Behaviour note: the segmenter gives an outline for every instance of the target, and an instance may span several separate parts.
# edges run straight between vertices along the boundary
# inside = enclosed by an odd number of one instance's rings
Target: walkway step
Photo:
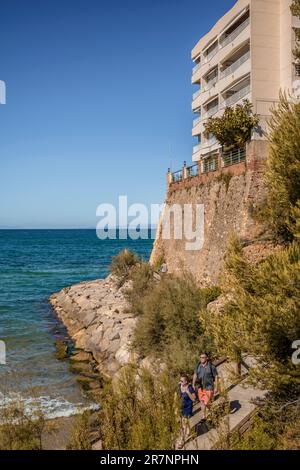
[[[252,417],[256,410],[256,406],[252,401],[262,398],[266,395],[266,391],[253,388],[249,386],[245,386],[241,383],[232,388],[228,393],[228,398],[230,402],[230,407],[234,412],[223,418],[223,424],[226,424],[226,432],[231,433],[239,429]],[[190,450],[194,449],[203,450],[208,450],[212,449],[220,438],[220,432],[222,425],[217,429],[212,429],[208,430],[205,425],[201,425],[201,430],[203,433],[196,438],[185,445],[185,448]]]

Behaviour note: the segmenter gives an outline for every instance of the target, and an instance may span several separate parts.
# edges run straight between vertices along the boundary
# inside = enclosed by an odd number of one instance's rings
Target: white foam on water
[[[12,403],[21,404],[24,408],[24,412],[29,415],[34,415],[38,412],[42,412],[47,419],[51,419],[63,417],[68,417],[73,415],[80,414],[87,410],[95,411],[100,408],[98,404],[94,403],[87,404],[81,403],[72,403],[62,397],[52,398],[49,396],[42,396],[31,398],[33,397],[26,398],[16,393],[10,393],[9,396],[0,393],[0,408],[1,408],[14,404]]]

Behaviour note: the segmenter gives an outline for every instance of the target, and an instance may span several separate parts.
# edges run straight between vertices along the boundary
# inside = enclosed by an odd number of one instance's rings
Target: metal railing
[[[199,63],[198,63],[194,66],[192,70],[192,74],[195,74],[199,69],[201,65],[200,61]]]
[[[225,108],[227,106],[230,106],[248,94],[249,94],[250,90],[250,83],[249,85],[241,89],[233,94],[228,98],[224,101]]]
[[[240,148],[227,152],[223,152],[222,157],[223,157],[224,165],[225,167],[245,161],[246,155],[246,149],[244,148]]]
[[[186,168],[186,174],[187,178],[189,178],[193,177],[198,176],[199,172],[198,162]]]
[[[200,95],[201,91],[201,89],[197,90],[194,94],[193,92],[193,100],[194,100]]]
[[[193,120],[193,127],[195,127],[201,120],[201,116],[198,117]]]
[[[216,113],[219,109],[219,105],[217,105],[211,108],[203,115],[203,119],[206,119],[210,117]]]
[[[300,64],[295,64],[295,75],[296,77],[300,77]]]
[[[203,160],[203,171],[204,175],[206,173],[213,172],[218,170],[218,160],[216,156],[215,158],[211,159],[209,159]]]
[[[183,180],[183,174],[182,170],[179,170],[179,171],[172,173],[172,183],[179,182]]]
[[[224,47],[235,39],[250,23],[250,17],[248,17],[245,21],[238,26],[235,30],[224,38],[220,43],[221,47]]]
[[[236,70],[245,62],[250,58],[250,51],[249,51],[243,55],[237,60],[220,73],[220,78],[223,78],[227,76],[231,73],[232,73]]]

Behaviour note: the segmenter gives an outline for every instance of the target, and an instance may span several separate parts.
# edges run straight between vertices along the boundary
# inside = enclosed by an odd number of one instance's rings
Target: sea
[[[117,231],[117,239],[99,240],[94,229],[44,230],[4,230],[0,231],[0,335],[1,347],[6,349],[6,357],[5,364],[0,364],[0,407],[15,399],[23,401],[26,410],[34,409],[38,405],[48,418],[70,416],[88,407],[94,407],[88,401],[76,380],[76,376],[69,370],[68,360],[58,360],[55,356],[55,341],[67,337],[67,332],[53,311],[48,301],[51,294],[78,282],[103,278],[108,275],[112,257],[125,248],[132,250],[147,261],[151,253],[153,242],[153,230],[148,231],[148,239],[119,239]]]

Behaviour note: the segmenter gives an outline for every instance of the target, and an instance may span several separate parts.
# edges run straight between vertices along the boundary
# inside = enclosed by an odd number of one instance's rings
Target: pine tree
[[[226,259],[227,283],[223,284],[223,291],[230,294],[230,300],[227,304],[222,315],[212,312],[209,321],[205,321],[206,334],[211,335],[219,354],[224,354],[237,361],[245,354],[251,356],[257,360],[257,364],[250,372],[250,380],[270,390],[291,390],[300,384],[300,368],[292,363],[292,345],[293,341],[300,338],[300,244],[297,240],[286,248],[273,254],[256,266],[250,266],[245,259],[237,240],[232,241]]]
[[[296,46],[293,52],[295,59],[300,60],[300,29],[298,28],[299,29],[295,29],[296,42]],[[291,10],[292,14],[298,18],[300,18],[300,0],[293,0],[290,9],[291,7]]]
[[[281,241],[291,241],[293,234],[291,228],[291,221],[293,214],[293,208],[297,205],[297,201],[300,200],[300,103],[292,101],[281,93],[278,107],[272,111],[272,117],[269,125],[270,129],[269,134],[270,147],[265,178],[268,191],[268,197],[265,215],[266,220],[273,232],[275,237]]]
[[[139,371],[133,366],[126,366],[118,378],[117,386],[107,388],[101,399],[101,409],[99,418],[101,438],[104,449],[115,450],[124,450],[128,449],[139,450],[145,450],[174,449],[180,430],[180,404],[174,388],[174,384],[167,373],[162,372],[155,375],[144,369]]]

